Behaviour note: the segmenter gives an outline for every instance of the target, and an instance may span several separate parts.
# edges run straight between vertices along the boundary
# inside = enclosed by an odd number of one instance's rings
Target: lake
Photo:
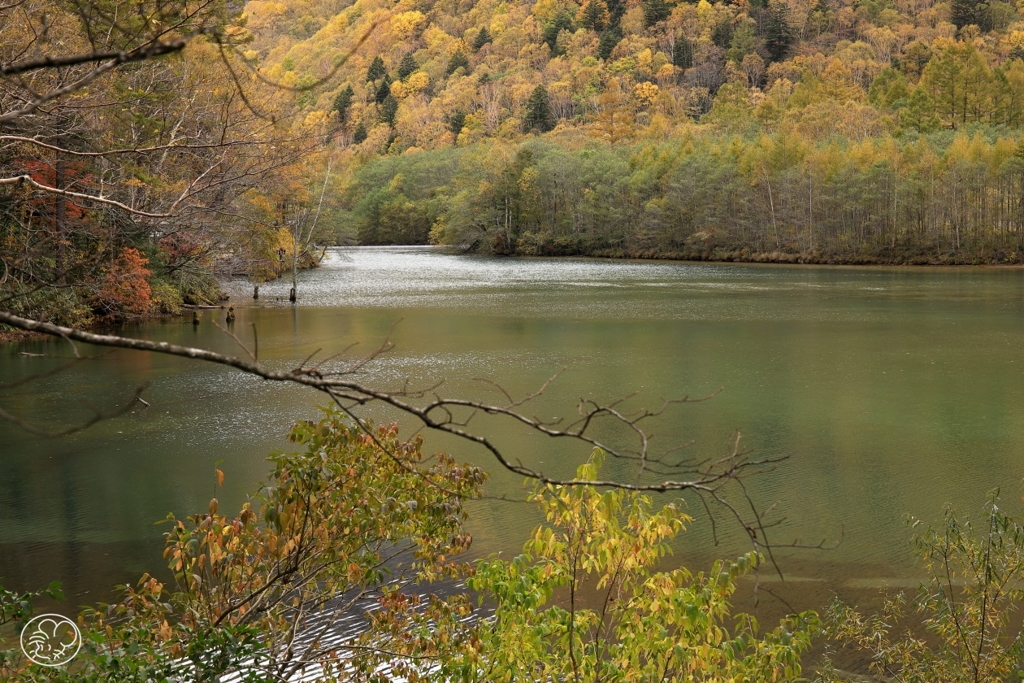
[[[947,502],[963,512],[979,512],[988,491],[1000,487],[1005,508],[1020,509],[1024,468],[1024,269],[864,268],[616,261],[589,259],[510,259],[451,255],[425,248],[358,248],[330,252],[322,268],[300,274],[298,307],[288,305],[286,281],[265,284],[256,303],[244,281],[227,285],[238,315],[234,330],[248,344],[256,327],[261,361],[274,368],[292,367],[319,348],[327,355],[359,341],[353,353],[370,351],[390,334],[396,348],[366,367],[363,382],[387,388],[442,382],[441,394],[501,401],[484,377],[521,396],[566,368],[531,410],[544,417],[573,416],[580,396],[606,401],[637,392],[626,407],[656,407],[660,399],[721,393],[710,401],[673,407],[650,428],[658,445],[692,442],[684,453],[699,459],[725,456],[736,429],[754,457],[788,457],[778,468],[747,480],[753,500],[786,520],[771,532],[775,543],[840,544],[827,550],[780,549],[776,555],[788,579],[770,585],[796,607],[820,606],[834,592],[853,600],[883,585],[910,585],[922,574],[913,564],[904,514],[938,521]],[[218,366],[135,352],[115,351],[2,393],[0,407],[36,423],[64,426],[88,418],[91,404],[108,411],[127,400],[136,386],[147,384],[145,407],[63,439],[41,439],[0,421],[0,584],[24,590],[61,579],[70,599],[64,610],[111,597],[110,587],[163,568],[159,519],[203,510],[215,492],[223,510],[237,506],[269,471],[266,454],[283,446],[290,422],[315,416],[323,398],[311,390],[267,383]],[[471,503],[474,555],[516,553],[537,519],[520,476],[498,471],[495,462],[466,444],[427,435],[428,447],[445,448],[492,471],[488,499]],[[588,451],[496,422],[474,418],[474,427],[493,436],[527,465],[567,477]],[[698,566],[748,550],[746,538],[720,511],[717,547],[703,507],[692,497],[685,502],[695,521],[678,542],[675,559]],[[242,350],[211,323],[225,312],[209,310],[195,329],[188,319],[164,319],[126,327],[123,333],[236,354]],[[73,350],[63,341],[43,340],[0,346],[0,381],[6,382],[68,362]],[[608,475],[630,477],[632,471],[619,462],[608,464]],[[226,472],[225,489],[214,491],[214,467]],[[378,410],[367,414],[383,420],[395,416]]]

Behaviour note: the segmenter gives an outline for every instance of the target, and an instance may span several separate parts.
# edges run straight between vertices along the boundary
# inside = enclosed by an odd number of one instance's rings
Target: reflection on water
[[[330,354],[355,340],[372,350],[401,318],[392,335],[397,349],[367,368],[365,381],[396,388],[408,379],[423,386],[442,380],[444,394],[498,398],[474,377],[494,379],[517,393],[529,392],[564,366],[567,370],[535,406],[538,416],[572,415],[580,395],[606,400],[638,390],[632,405],[652,407],[660,397],[701,396],[726,387],[713,401],[678,407],[654,427],[656,442],[668,445],[691,439],[693,457],[723,456],[735,428],[759,456],[789,456],[780,469],[749,481],[753,497],[765,505],[775,502],[787,521],[774,535],[779,540],[845,539],[835,551],[784,551],[779,558],[791,579],[781,591],[803,599],[913,578],[904,513],[937,519],[947,501],[965,511],[979,510],[987,490],[1001,486],[1008,506],[1018,501],[1024,468],[1024,271],[1004,269],[882,269],[691,264],[570,259],[503,259],[447,255],[420,248],[365,248],[332,254],[324,268],[301,274],[299,308],[287,305],[287,282],[265,284],[254,306],[245,282],[232,284],[236,334],[250,342],[256,325],[261,360],[271,367],[290,367],[319,348]],[[284,434],[292,420],[314,416],[320,396],[295,387],[277,386],[220,367],[137,353],[115,352],[5,393],[2,407],[41,423],[64,424],[89,416],[88,401],[104,410],[118,405],[142,382],[151,406],[58,441],[39,439],[0,423],[0,583],[25,588],[63,579],[80,604],[112,584],[161,566],[158,518],[202,509],[213,492],[215,462],[228,474],[221,505],[237,505],[267,472],[265,453],[285,445]],[[490,499],[473,504],[474,553],[516,552],[537,516],[524,504]],[[514,449],[526,464],[569,475],[585,451],[481,419],[473,424]],[[239,348],[209,323],[224,312],[203,310],[198,330],[185,320],[155,321],[126,330],[131,334],[237,354]],[[716,549],[700,503],[690,500],[694,522],[681,539],[678,555],[697,564],[746,550],[740,535],[727,525]],[[50,368],[72,354],[64,342],[37,341],[0,348],[0,382]],[[518,500],[524,495],[520,478],[495,471],[490,492]],[[432,436],[427,442],[490,467],[485,455]],[[18,356],[21,351],[49,354],[46,358]]]

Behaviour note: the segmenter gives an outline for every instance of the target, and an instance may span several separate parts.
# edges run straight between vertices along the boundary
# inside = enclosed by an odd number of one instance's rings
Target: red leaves
[[[178,232],[161,238],[157,243],[160,254],[169,267],[175,268],[191,261],[203,261],[206,256],[207,248],[195,236],[182,232]]]
[[[78,163],[60,162],[59,173],[56,165],[46,162],[32,159],[22,161],[23,167],[32,180],[41,184],[59,189],[73,189],[81,192],[83,186],[88,187],[93,185],[94,176],[81,170]],[[63,199],[62,215],[59,220],[76,219],[83,219],[87,210],[70,199]],[[48,212],[53,210],[55,198],[50,196],[33,201],[37,211]]]
[[[98,307],[102,313],[112,317],[125,317],[143,315],[150,311],[151,289],[147,279],[152,273],[146,266],[149,260],[133,247],[125,247],[113,265],[108,269],[98,296]]]

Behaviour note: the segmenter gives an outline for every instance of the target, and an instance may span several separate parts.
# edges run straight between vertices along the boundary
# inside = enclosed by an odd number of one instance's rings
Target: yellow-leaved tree
[[[443,661],[416,669],[417,647],[410,647],[390,665],[403,661],[403,673],[443,681],[714,681],[785,681],[799,679],[802,659],[819,627],[816,613],[806,612],[786,619],[762,635],[753,616],[731,613],[730,602],[739,577],[755,569],[762,559],[752,552],[732,562],[717,561],[709,571],[694,573],[684,567],[659,572],[656,568],[669,551],[669,543],[691,519],[672,504],[657,509],[649,497],[617,489],[601,492],[591,486],[545,486],[531,496],[544,512],[548,523],[535,529],[522,554],[511,560],[492,559],[478,563],[466,584],[480,595],[481,604],[494,604],[494,617],[469,625],[448,621],[431,638],[453,643]],[[425,619],[410,609],[403,619],[389,621],[393,637],[386,650],[413,642],[400,636],[424,626]],[[596,450],[590,461],[577,469],[578,480],[596,480],[605,455]]]

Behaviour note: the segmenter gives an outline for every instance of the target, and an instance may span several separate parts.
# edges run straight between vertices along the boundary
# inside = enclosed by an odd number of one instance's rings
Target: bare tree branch
[[[104,70],[132,62],[143,61],[182,50],[187,45],[188,37],[165,42],[157,41],[129,51],[100,51],[62,57],[47,56],[19,61],[5,66],[0,65],[0,76],[10,76],[41,69],[65,67],[97,62],[108,62]]]
[[[14,185],[23,183],[43,192],[99,203],[116,207],[137,216],[148,218],[168,218],[174,216],[174,212],[164,213],[153,213],[137,210],[121,202],[104,197],[56,188],[38,182],[26,174],[24,175],[6,178],[0,178],[0,185]]]
[[[407,464],[383,445],[356,409],[372,404],[386,405],[418,420],[422,428],[449,434],[485,449],[503,469],[539,483],[557,486],[591,486],[639,492],[694,492],[708,513],[717,544],[717,523],[710,504],[724,508],[746,533],[755,551],[764,552],[771,567],[785,580],[773,549],[785,547],[827,549],[825,542],[810,547],[799,542],[776,545],[768,539],[769,529],[778,527],[785,519],[766,520],[775,505],[759,511],[743,480],[772,470],[787,457],[750,458],[748,451],[740,447],[740,433],[735,434],[729,453],[722,458],[699,461],[667,458],[679,448],[668,448],[661,456],[650,453],[650,437],[640,424],[663,413],[670,405],[706,401],[721,391],[695,399],[665,400],[654,410],[641,409],[628,414],[621,409],[623,398],[605,405],[586,398],[579,401],[580,419],[560,429],[558,419],[546,421],[519,411],[522,406],[540,396],[561,371],[523,399],[518,399],[499,385],[489,382],[501,392],[508,404],[498,405],[467,399],[439,397],[434,391],[436,387],[387,391],[368,386],[354,377],[366,364],[394,347],[389,340],[366,356],[331,372],[324,367],[326,360],[309,367],[315,352],[294,368],[282,371],[270,370],[259,363],[257,350],[250,351],[238,337],[222,327],[249,355],[252,361],[197,348],[113,335],[101,335],[17,316],[0,310],[0,324],[100,346],[159,353],[224,365],[266,380],[303,385],[324,393],[390,457],[407,470]],[[491,439],[467,429],[469,421],[478,413],[502,417],[551,438],[563,438],[598,448],[613,457],[637,462],[638,472],[635,481],[608,479],[584,480],[552,477],[515,459]],[[604,417],[633,434],[639,446],[631,450],[616,447],[590,434],[592,425]],[[98,414],[89,422],[55,434],[25,423],[3,412],[0,416],[41,435],[52,436],[79,431],[109,416]],[[427,485],[444,487],[425,473],[415,470]],[[469,416],[460,420],[455,411],[469,411]],[[122,411],[127,411],[135,403],[135,396]]]
[[[77,64],[102,61],[102,63],[80,78],[46,93],[35,95],[32,101],[23,107],[0,114],[0,124],[8,123],[32,114],[48,102],[82,89],[104,74],[124,64],[147,60],[184,49],[190,38],[181,38],[169,42],[153,41],[126,52],[106,53],[93,53],[62,58],[45,57],[37,59],[27,60],[0,68],[2,75],[12,75],[28,71],[59,66],[56,62],[70,60]],[[48,61],[55,62],[52,66]]]
[[[569,438],[606,451],[610,456],[643,462],[649,459],[647,437],[637,426],[638,422],[660,412],[644,411],[631,418],[614,409],[591,402],[581,401],[581,409],[587,411],[586,417],[567,430],[554,429],[550,424],[514,410],[521,402],[513,402],[513,407],[498,406],[472,400],[435,397],[422,405],[412,402],[424,394],[416,391],[389,392],[367,386],[351,378],[351,370],[334,373],[302,367],[284,371],[270,370],[258,363],[197,348],[111,335],[101,335],[24,318],[0,310],[0,322],[17,328],[102,346],[154,352],[224,365],[270,381],[292,382],[325,392],[341,405],[347,400],[346,413],[354,406],[381,403],[417,418],[427,428],[456,436],[483,447],[507,470],[540,482],[555,485],[589,485],[639,491],[659,492],[691,490],[708,494],[721,502],[718,492],[720,485],[735,480],[749,472],[758,471],[782,461],[785,457],[750,460],[738,449],[724,459],[687,468],[677,467],[678,473],[692,475],[685,479],[672,478],[650,483],[609,480],[583,481],[553,477],[514,461],[489,438],[470,432],[454,418],[450,408],[460,408],[505,417],[553,438]],[[622,450],[591,436],[586,430],[596,415],[611,417],[639,434],[642,447],[637,451]],[[386,341],[371,357],[391,347]],[[365,365],[365,359],[351,366],[357,370]],[[681,399],[670,403],[688,402]],[[743,517],[733,508],[737,517]]]
[[[82,157],[101,157],[134,154],[145,154],[159,151],[215,149],[237,146],[256,146],[271,144],[252,139],[228,141],[204,144],[195,144],[173,143],[148,147],[117,149],[93,152],[78,151],[67,148],[49,144],[37,139],[14,135],[1,135],[0,141],[4,141],[28,143],[57,152]],[[295,141],[286,139],[275,140],[273,144],[278,144]]]

